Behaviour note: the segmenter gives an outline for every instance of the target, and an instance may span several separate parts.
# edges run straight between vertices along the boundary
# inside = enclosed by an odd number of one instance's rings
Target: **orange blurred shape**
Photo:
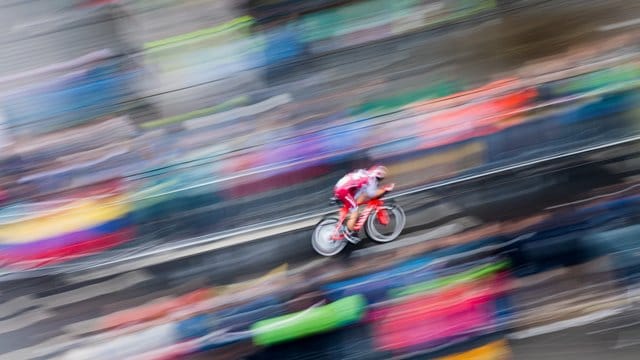
[[[108,329],[131,325],[154,320],[165,317],[171,313],[212,297],[214,292],[210,289],[200,289],[176,298],[159,301],[122,311],[106,316],[100,325],[100,329]]]
[[[462,105],[471,101],[492,97],[523,87],[523,85],[519,78],[507,78],[505,79],[497,80],[482,86],[469,90],[456,93],[443,97],[432,99],[417,103],[410,107],[419,112],[430,112],[436,110],[442,110],[457,106]]]
[[[538,94],[536,88],[524,87],[515,79],[506,79],[493,82],[475,89],[420,103],[412,107],[419,120],[417,125],[418,129],[417,134],[425,134],[425,142],[421,147],[429,148],[463,141],[471,137],[485,136],[511,126],[517,125],[526,119],[525,115],[531,104]]]

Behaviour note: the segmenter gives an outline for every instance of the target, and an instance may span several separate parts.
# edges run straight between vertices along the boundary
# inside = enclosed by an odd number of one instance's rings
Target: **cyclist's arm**
[[[385,187],[383,188],[377,188],[371,193],[367,193],[360,195],[357,200],[356,198],[357,204],[357,205],[361,205],[366,202],[370,199],[376,199],[381,197],[389,190]]]
[[[388,191],[386,187],[382,187],[384,188],[379,188],[376,192],[374,197],[372,198],[379,198],[381,197]]]

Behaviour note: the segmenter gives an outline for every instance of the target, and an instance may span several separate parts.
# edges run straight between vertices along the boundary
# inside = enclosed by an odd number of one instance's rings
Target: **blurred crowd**
[[[73,26],[59,31],[83,33],[83,17],[106,17],[105,23],[118,22],[116,40],[83,40],[92,46],[73,45],[67,53],[77,57],[46,56],[14,61],[6,69],[17,69],[0,78],[1,95],[0,164],[0,257],[4,265],[41,266],[116,247],[182,240],[324,208],[333,183],[346,171],[375,162],[386,163],[399,187],[404,189],[638,134],[638,32],[621,30],[608,38],[581,43],[551,57],[520,63],[479,67],[472,77],[465,69],[471,63],[439,55],[430,31],[458,32],[445,26],[462,26],[477,19],[499,18],[501,10],[495,1],[318,1],[269,5],[258,1],[239,6],[225,2],[206,6],[196,2],[83,2],[69,11]],[[14,30],[31,39],[50,36],[43,21]],[[205,10],[217,14],[198,18]]]
[[[550,2],[543,0],[244,0],[46,0],[0,4],[0,39],[4,46],[0,72],[0,272],[71,266],[78,260],[116,257],[117,250],[138,254],[149,247],[206,240],[215,234],[326,210],[333,185],[347,170],[384,163],[400,191],[409,190],[639,137],[640,133],[640,33],[628,19],[638,7],[611,2]],[[71,275],[9,280],[0,297],[4,358],[133,359],[219,358],[224,359],[512,359],[526,339],[600,321],[605,330],[579,332],[599,347],[603,332],[637,328],[639,261],[640,182],[630,169],[638,162],[633,148],[581,157],[592,163],[616,155],[618,163],[584,171],[585,164],[567,163],[583,170],[553,173],[550,166],[533,177],[524,171],[513,179],[444,195],[423,193],[405,198],[408,234],[393,243],[359,247],[346,259],[322,259],[299,265],[297,257],[259,278],[250,273],[250,255],[273,256],[256,242],[195,260],[186,258],[128,273],[79,271]],[[507,203],[519,191],[532,198],[546,191],[545,177],[575,187],[562,197],[549,191],[545,204]],[[234,267],[215,275],[197,266],[209,260]],[[503,212],[480,219],[464,206],[493,210]],[[612,357],[627,346],[620,338],[603,352]],[[561,357],[581,346],[567,342]],[[485,208],[473,203],[482,197],[493,203]],[[584,173],[608,179],[580,179]],[[295,238],[277,237],[278,246]],[[622,326],[613,325],[615,316],[622,316]]]
[[[350,263],[323,261],[296,268],[281,266],[262,277],[223,286],[207,287],[151,300],[139,305],[105,311],[82,324],[75,340],[48,348],[49,356],[58,355],[65,359],[108,359],[118,357],[141,359],[207,358],[211,356],[221,359],[386,359],[390,358],[477,359],[497,360],[513,358],[511,346],[531,337],[599,321],[620,313],[631,319],[637,312],[638,258],[634,249],[640,229],[637,224],[640,204],[637,182],[594,190],[592,198],[514,221],[491,223],[465,232],[400,246],[384,246],[354,259]],[[603,342],[601,332],[595,332],[591,339],[598,344]],[[563,344],[565,352],[573,352],[578,344]],[[617,346],[606,350],[614,356]]]

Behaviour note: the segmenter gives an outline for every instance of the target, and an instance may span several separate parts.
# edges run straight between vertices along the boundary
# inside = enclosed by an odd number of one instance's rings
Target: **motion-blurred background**
[[[640,26],[640,3],[632,1],[508,0],[121,0],[5,0],[0,3],[0,282],[0,359],[56,358],[83,359],[171,359],[175,358],[328,359],[444,358],[449,359],[566,359],[637,358],[639,338],[636,281],[640,272],[639,246]],[[392,195],[408,214],[407,230],[398,241],[384,245],[360,244],[338,259],[322,259],[311,249],[310,230],[322,215],[335,210],[327,204],[334,184],[345,172],[375,163],[385,163],[399,191]]]

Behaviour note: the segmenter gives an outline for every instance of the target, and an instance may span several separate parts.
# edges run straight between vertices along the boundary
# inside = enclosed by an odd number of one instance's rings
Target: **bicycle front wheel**
[[[331,238],[339,221],[337,217],[333,216],[322,218],[322,220],[315,226],[312,236],[312,245],[315,251],[320,255],[329,257],[337,254],[341,252],[347,244],[346,239],[335,240]]]
[[[403,210],[400,206],[393,204],[386,204],[379,209],[378,212],[384,212],[383,214],[373,213],[368,217],[366,225],[366,231],[369,238],[374,241],[382,243],[393,241],[400,235],[404,228],[406,221],[406,216]],[[381,216],[386,218],[383,224],[380,220]]]

